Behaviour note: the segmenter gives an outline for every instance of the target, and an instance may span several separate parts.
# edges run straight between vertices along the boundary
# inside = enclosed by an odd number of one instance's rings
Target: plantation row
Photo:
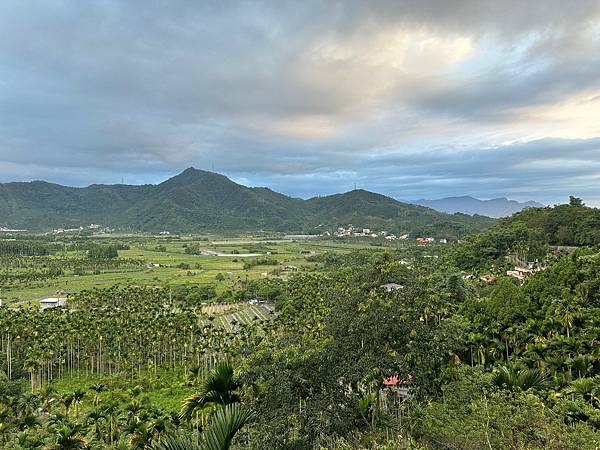
[[[81,268],[87,270],[99,269],[106,270],[128,268],[135,268],[145,265],[144,261],[140,259],[129,258],[107,259],[94,260],[86,257],[74,256],[53,256],[41,257],[19,256],[0,256],[0,267],[4,269],[27,269],[25,270],[40,268],[71,270],[77,268]]]
[[[48,244],[30,241],[18,241],[0,241],[0,256],[41,256],[48,255],[57,250],[60,246],[56,244]]]
[[[0,257],[0,288],[8,289],[23,286],[32,287],[39,283],[58,278],[65,275],[65,271],[71,271],[76,275],[83,275],[87,273],[97,274],[115,271],[141,271],[145,264],[142,260],[130,259],[94,260],[88,258],[50,257],[38,257]]]
[[[38,387],[55,378],[80,373],[92,374],[125,372],[133,376],[144,370],[155,371],[159,368],[181,366],[186,370],[193,366],[211,367],[219,359],[232,354],[259,336],[269,317],[267,308],[256,306],[247,311],[238,308],[235,312],[217,317],[204,315],[199,307],[186,305],[172,298],[170,290],[161,288],[115,287],[103,290],[86,291],[69,298],[69,308],[41,311],[36,308],[0,309],[0,321],[2,358],[0,367],[10,378],[28,377],[32,388]]]

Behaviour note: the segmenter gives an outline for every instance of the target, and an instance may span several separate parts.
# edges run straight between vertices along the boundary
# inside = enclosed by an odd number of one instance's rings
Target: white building
[[[40,301],[40,310],[53,309],[51,308],[63,307],[67,306],[67,300],[66,298],[58,297],[51,297],[49,298],[45,298]]]
[[[387,292],[391,292],[403,289],[405,287],[402,285],[400,285],[396,283],[388,283],[381,286],[380,287]]]

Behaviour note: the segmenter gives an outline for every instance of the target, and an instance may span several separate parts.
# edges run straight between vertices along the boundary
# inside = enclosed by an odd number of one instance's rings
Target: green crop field
[[[212,285],[220,292],[233,288],[241,281],[272,277],[286,277],[289,270],[312,270],[316,266],[308,259],[326,252],[344,253],[363,248],[379,248],[382,243],[355,242],[315,239],[286,239],[279,237],[267,240],[245,236],[236,238],[213,236],[209,238],[196,236],[170,237],[118,236],[114,238],[94,239],[90,237],[87,241],[103,244],[116,239],[129,248],[118,251],[118,257],[114,260],[128,262],[121,266],[113,267],[102,262],[78,264],[86,256],[85,251],[66,250],[56,252],[50,255],[33,257],[37,264],[56,265],[61,273],[50,278],[32,276],[25,282],[8,283],[0,281],[0,296],[6,305],[39,300],[54,295],[58,291],[73,293],[88,289],[106,287],[117,284],[148,286]],[[27,273],[31,268],[26,260],[22,266],[12,268],[7,263],[0,265],[0,274]],[[253,261],[268,258],[268,264],[253,264]],[[186,247],[193,248],[197,254],[186,253]]]

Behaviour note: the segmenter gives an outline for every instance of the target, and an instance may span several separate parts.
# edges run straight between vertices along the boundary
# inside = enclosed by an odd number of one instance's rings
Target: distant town
[[[399,240],[405,240],[409,239],[410,234],[405,234],[398,236],[385,230],[377,231],[368,228],[356,227],[350,224],[345,227],[340,227],[332,234],[336,237],[359,237],[382,238],[392,241]],[[422,237],[420,236],[415,238],[418,245],[425,246],[436,242],[435,238],[431,237]],[[448,240],[445,238],[441,238],[437,240],[440,244],[447,244]],[[330,236],[330,232],[324,232],[323,236]]]

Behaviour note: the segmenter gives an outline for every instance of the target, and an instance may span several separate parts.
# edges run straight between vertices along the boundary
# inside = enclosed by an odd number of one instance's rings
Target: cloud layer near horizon
[[[467,194],[487,198],[501,196],[554,203],[574,194],[600,205],[600,21],[600,3],[581,0],[574,6],[563,1],[476,1],[214,2],[118,2],[116,1],[0,2],[0,181],[40,178],[72,185],[121,182],[157,182],[191,165],[224,173],[243,183],[268,186],[285,193],[304,197],[350,189],[355,185],[405,199]]]

